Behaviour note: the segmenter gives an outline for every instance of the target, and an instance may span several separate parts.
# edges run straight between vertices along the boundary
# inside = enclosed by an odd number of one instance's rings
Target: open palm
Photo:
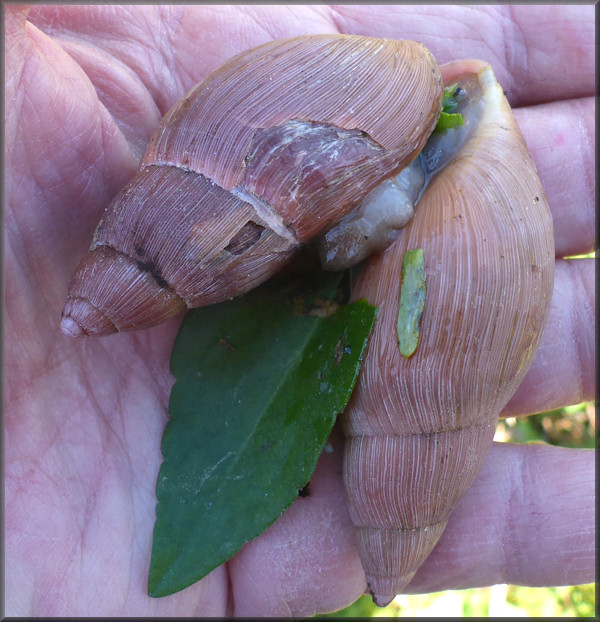
[[[154,487],[161,459],[160,443],[172,380],[167,363],[180,319],[143,332],[71,341],[59,332],[60,314],[70,276],[89,243],[102,210],[133,173],[147,141],[165,112],[186,90],[235,53],[272,39],[303,34],[337,32],[419,40],[429,47],[440,62],[475,56],[491,63],[512,104],[546,188],[555,223],[557,256],[555,293],[548,329],[533,366],[505,414],[522,415],[593,398],[593,263],[587,260],[567,261],[561,257],[588,252],[594,247],[594,123],[594,7],[346,6],[342,7],[114,6],[40,6],[34,9],[6,7],[6,537],[7,613],[12,616],[86,616],[305,615],[338,609],[354,601],[365,589],[341,482],[342,438],[334,431],[332,452],[323,455],[311,484],[311,496],[300,499],[262,536],[200,582],[173,596],[152,600],[146,591],[155,507]],[[495,445],[482,473],[453,516],[440,543],[408,587],[412,592],[508,582],[542,586],[593,581],[593,453],[546,447]]]

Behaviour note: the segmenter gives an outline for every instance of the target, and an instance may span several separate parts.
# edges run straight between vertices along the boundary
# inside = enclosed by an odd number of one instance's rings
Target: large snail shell
[[[113,199],[97,229],[89,254],[84,258],[70,284],[62,322],[63,331],[73,337],[149,327],[187,308],[218,302],[241,294],[267,279],[285,263],[298,246],[343,220],[375,186],[399,172],[417,156],[435,126],[441,108],[442,88],[438,65],[426,48],[416,42],[385,40],[358,36],[318,35],[276,41],[237,55],[192,89],[170,110],[152,138],[136,177]]]
[[[484,107],[474,133],[447,168],[435,177],[420,200],[415,216],[387,251],[370,259],[352,296],[365,297],[380,308],[378,318],[369,342],[356,389],[343,418],[347,437],[344,470],[345,482],[360,553],[370,591],[378,604],[386,604],[406,586],[439,538],[450,515],[478,472],[493,439],[497,417],[520,383],[536,351],[548,315],[552,291],[554,255],[552,220],[538,176],[508,103],[489,66],[478,61],[466,61],[442,70],[446,83],[453,83],[462,71],[477,75],[481,87]],[[419,343],[415,354],[407,359],[400,354],[396,334],[400,286],[400,267],[405,250],[424,248],[427,290]]]

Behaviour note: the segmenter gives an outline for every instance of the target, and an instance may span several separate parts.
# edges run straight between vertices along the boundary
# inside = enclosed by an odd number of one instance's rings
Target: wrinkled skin
[[[199,583],[175,595],[155,600],[145,594],[155,508],[154,488],[171,383],[167,362],[180,319],[140,333],[71,341],[59,332],[60,314],[70,276],[87,247],[104,206],[132,174],[149,137],[168,107],[190,87],[234,53],[272,39],[300,34],[337,32],[416,39],[428,46],[441,63],[458,58],[476,57],[490,62],[507,93],[546,188],[556,228],[556,283],[549,324],[533,366],[504,415],[523,415],[593,399],[594,268],[592,260],[564,260],[564,256],[589,252],[594,247],[594,7],[388,6],[199,7],[111,6],[5,8],[6,12],[6,482],[6,614],[12,616],[88,616],[307,615],[344,608],[365,592],[365,581],[355,549],[341,481],[342,438],[333,432],[334,453],[324,454],[311,483],[311,496],[299,499],[268,531]],[[594,452],[547,447],[494,444],[485,467],[452,518],[440,542],[408,588],[417,592],[505,583],[557,585],[594,581]]]

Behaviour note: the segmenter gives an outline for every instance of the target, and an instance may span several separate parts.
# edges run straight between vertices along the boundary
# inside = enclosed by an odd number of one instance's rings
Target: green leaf
[[[443,88],[442,112],[434,130],[443,131],[452,128],[458,127],[463,125],[463,118],[461,113],[452,113],[458,106],[457,96],[462,89],[459,88],[457,82],[449,86]]]
[[[357,377],[362,354],[375,319],[376,309],[363,300],[344,307],[334,301],[341,277],[331,273],[319,273],[312,285],[294,280],[282,293],[269,284],[232,301],[191,311],[185,318],[174,346],[170,367],[176,379],[169,405],[170,418],[162,439],[163,461],[155,488],[158,500],[148,589],[151,596],[166,596],[187,587],[233,556],[245,543],[262,533],[294,500],[310,478],[338,413],[345,407]]]
[[[458,113],[454,113],[450,114],[445,112],[442,112],[439,119],[435,129],[438,130],[446,130],[451,128],[458,127],[463,125],[463,119],[462,114]]]
[[[425,276],[424,253],[422,248],[410,250],[405,252],[402,260],[400,302],[397,327],[398,341],[401,354],[406,358],[412,356],[416,350],[420,333],[420,323],[424,309],[426,292]]]

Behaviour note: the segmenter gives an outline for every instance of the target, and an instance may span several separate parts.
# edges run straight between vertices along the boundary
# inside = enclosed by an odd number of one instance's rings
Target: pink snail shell
[[[441,108],[442,88],[438,65],[427,49],[417,42],[339,35],[314,35],[271,42],[235,56],[198,84],[170,109],[152,138],[135,177],[111,202],[96,230],[91,247],[71,280],[62,320],[62,331],[73,337],[140,329],[155,325],[188,308],[215,303],[246,292],[271,276],[286,263],[299,246],[340,222],[382,181],[396,174],[415,158],[434,128]]]
[[[539,178],[507,100],[489,65],[479,61],[462,61],[442,69],[446,83],[453,83],[465,73],[478,77],[484,105],[474,132],[448,166],[431,181],[420,201],[415,216],[391,247],[370,259],[353,293],[353,298],[366,298],[380,310],[355,389],[342,420],[346,439],[344,477],[351,515],[357,530],[357,544],[371,594],[378,605],[388,604],[408,583],[440,537],[450,515],[478,473],[492,443],[498,415],[520,384],[537,350],[550,307],[553,284],[554,248],[552,220]],[[407,360],[400,353],[396,339],[400,283],[400,266],[405,250],[424,248],[427,293],[418,348]]]

